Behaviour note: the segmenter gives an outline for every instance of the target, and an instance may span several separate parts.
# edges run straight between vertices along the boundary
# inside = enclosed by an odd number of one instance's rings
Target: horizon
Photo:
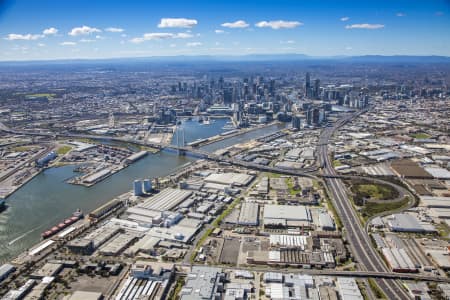
[[[260,1],[257,5],[232,1],[226,3],[202,1],[196,1],[187,3],[177,0],[167,3],[161,1],[124,3],[109,3],[105,1],[77,1],[73,3],[52,0],[40,1],[21,1],[5,0],[0,2],[0,61],[23,61],[160,57],[195,56],[290,55],[306,55],[314,57],[355,56],[377,55],[386,56],[450,56],[450,38],[445,28],[450,28],[450,2],[441,0],[425,3],[418,1],[368,1],[356,4],[351,1],[316,3],[284,0],[275,4],[270,1]]]
[[[143,60],[147,60],[151,62],[161,61],[168,62],[177,62],[183,58],[190,59],[186,62],[202,61],[209,62],[262,62],[281,61],[285,62],[290,61],[296,62],[319,61],[323,60],[337,62],[373,62],[367,60],[376,59],[380,62],[387,62],[384,60],[389,60],[389,62],[396,62],[395,59],[404,60],[408,62],[430,63],[430,60],[436,59],[440,62],[450,62],[450,56],[440,55],[406,55],[398,54],[388,55],[372,54],[349,56],[351,55],[319,56],[311,56],[301,53],[253,53],[251,54],[210,55],[183,54],[177,55],[171,55],[119,57],[89,58],[76,57],[72,58],[48,59],[0,60],[0,64],[17,63],[21,64],[23,63],[56,62],[81,62],[88,61],[93,62],[98,61]],[[425,61],[417,61],[417,59],[425,59]],[[352,59],[361,59],[357,61],[352,61]]]

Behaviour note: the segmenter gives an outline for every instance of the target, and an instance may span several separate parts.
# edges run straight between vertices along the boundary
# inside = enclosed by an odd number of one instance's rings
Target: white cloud
[[[71,42],[68,41],[60,43],[61,46],[74,46],[77,44],[75,42]]]
[[[44,47],[47,46],[43,43],[38,43],[37,45],[40,47]]]
[[[345,47],[346,50],[350,50],[354,49],[350,46]]]
[[[103,30],[106,30],[104,31],[115,33],[121,33],[125,31],[124,29],[120,28],[113,27],[109,27]]]
[[[345,22],[351,19],[350,18],[350,17],[345,16],[345,17],[340,18],[340,21]]]
[[[88,35],[88,34],[101,32],[101,30],[97,28],[87,26],[83,25],[82,27],[76,27],[72,29],[69,33],[69,35],[73,36],[84,35]]]
[[[214,31],[216,32],[214,33],[219,34],[223,34],[226,32],[223,30],[218,29]]]
[[[173,34],[173,38],[178,38],[182,39],[191,38],[193,37],[193,35],[188,33],[178,33],[174,35]]]
[[[280,41],[281,44],[295,44],[295,41],[293,40],[289,40],[285,41]]]
[[[43,34],[46,35],[54,35],[58,33],[58,29],[54,28],[55,27],[51,27],[49,28],[48,28],[44,30],[43,29]]]
[[[296,21],[288,21],[279,20],[275,21],[261,21],[255,24],[255,26],[260,28],[269,27],[273,29],[290,29],[295,28],[299,26],[303,25],[303,23]]]
[[[228,22],[221,24],[222,27],[231,28],[246,28],[250,25],[243,20],[237,20],[239,21],[232,22]]]
[[[96,37],[94,38],[98,39],[102,39],[102,40],[106,38],[100,35],[96,35]]]
[[[176,46],[176,44],[170,44],[169,47],[171,48],[175,48]]]
[[[79,40],[79,42],[84,43],[89,43],[96,42],[96,40],[92,39],[83,39]]]
[[[4,39],[9,40],[36,40],[44,37],[42,36],[44,35],[34,34],[17,34],[11,33],[13,34],[8,34],[8,36]]]
[[[189,42],[191,43],[187,43],[186,46],[191,47],[197,47],[202,45],[202,43],[200,42]]]
[[[130,40],[130,42],[135,43],[141,43],[145,41],[157,40],[170,39],[183,39],[192,38],[193,36],[192,34],[186,33],[146,33],[141,37],[137,37]]]
[[[361,24],[354,24],[345,26],[346,29],[381,29],[385,27],[385,25],[381,24],[373,24],[363,23]]]
[[[402,12],[399,12],[395,15],[398,17],[402,17],[406,16],[406,14]]]
[[[158,23],[158,28],[191,28],[198,24],[198,21],[194,19],[180,18],[161,18],[159,25]]]

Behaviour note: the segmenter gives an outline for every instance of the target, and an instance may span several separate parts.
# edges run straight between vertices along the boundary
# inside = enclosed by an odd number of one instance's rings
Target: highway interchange
[[[345,229],[346,237],[352,248],[355,256],[359,265],[364,271],[381,273],[389,271],[380,256],[372,246],[370,239],[359,219],[348,198],[345,186],[340,178],[325,177],[324,181],[331,197],[333,203]],[[323,172],[328,175],[336,175],[328,154],[328,143],[333,134],[343,125],[360,114],[353,114],[335,123],[334,127],[327,127],[322,133],[319,139],[319,145],[317,149],[317,154],[319,158],[319,163],[322,167]],[[410,299],[410,297],[402,287],[400,282],[381,278],[376,278],[375,280],[388,299]]]

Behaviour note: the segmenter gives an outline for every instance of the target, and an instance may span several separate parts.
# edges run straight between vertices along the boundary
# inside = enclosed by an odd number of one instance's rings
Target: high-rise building
[[[305,78],[305,96],[308,97],[309,97],[310,93],[311,85],[310,78],[310,74],[311,73],[307,72]]]
[[[314,83],[313,96],[314,98],[319,99],[320,95],[320,81],[319,79],[315,79]]]
[[[292,117],[292,128],[299,130],[301,129],[301,116],[299,115],[295,115],[293,116]]]

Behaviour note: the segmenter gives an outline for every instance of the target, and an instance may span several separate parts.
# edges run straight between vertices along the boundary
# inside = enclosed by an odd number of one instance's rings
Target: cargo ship
[[[43,232],[41,235],[43,239],[46,239],[61,231],[72,224],[83,218],[83,214],[81,210],[79,209],[73,213],[72,217],[66,219],[62,222],[55,226]]]

